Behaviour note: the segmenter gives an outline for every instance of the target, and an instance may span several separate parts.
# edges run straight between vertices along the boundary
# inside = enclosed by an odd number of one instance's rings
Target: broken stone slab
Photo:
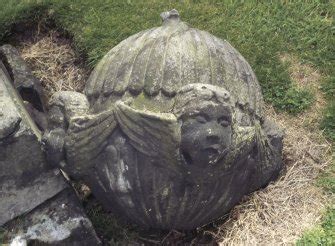
[[[47,200],[51,198],[56,195],[63,190],[68,187],[64,179],[60,173],[60,171],[56,169],[57,170],[51,170],[48,172],[44,172],[43,175],[37,177],[29,182],[23,182],[23,185],[19,180],[11,179],[7,179],[6,182],[2,183],[0,189],[0,195],[1,199],[0,204],[0,225],[5,223],[24,213],[28,212]]]
[[[52,167],[47,165],[44,161],[44,155],[41,149],[40,138],[41,140],[41,133],[36,126],[28,114],[20,97],[12,85],[8,75],[2,63],[0,61],[0,133],[0,184],[10,183],[10,180],[18,180],[17,186],[24,185],[38,177],[42,173],[51,169]],[[2,198],[0,202],[4,202]]]
[[[46,101],[46,97],[43,93],[40,81],[33,75],[31,70],[21,56],[16,48],[7,44],[0,47],[0,58],[6,67],[13,82],[14,86],[22,97],[24,101],[30,102],[36,109],[40,111],[44,111],[44,107]]]
[[[20,55],[18,50],[14,47],[10,45],[4,45],[0,47],[0,59],[3,63],[14,86],[23,100],[26,108],[30,115],[34,120],[40,129],[44,130],[47,125],[45,114],[46,97],[42,89],[40,81],[35,77],[33,75],[31,70]]]
[[[35,243],[38,245],[87,245],[91,246],[100,245],[100,242],[95,233],[90,220],[86,217],[77,197],[73,191],[69,188],[67,188],[49,200],[37,207],[28,214],[18,218],[8,223],[3,227],[5,230],[4,236],[5,242],[11,245],[15,245],[15,243],[22,243],[18,245],[29,245]]]
[[[85,214],[81,208],[80,204],[74,192],[67,183],[59,170],[46,162],[41,143],[41,133],[28,113],[21,98],[11,82],[10,76],[1,60],[0,63],[0,226],[9,225],[10,231],[10,237],[14,238],[22,233],[15,234],[15,231],[25,231],[21,224],[12,221],[19,217],[27,227],[27,233],[32,237],[37,239],[37,236],[31,236],[28,229],[35,228],[36,233],[43,243],[45,237],[49,238],[56,237],[51,231],[50,234],[39,234],[36,228],[47,228],[41,215],[45,215],[50,226],[60,233],[54,241],[64,241],[78,242],[84,240],[92,243],[89,245],[95,245],[99,243],[93,228]],[[65,208],[62,204],[66,204]]]

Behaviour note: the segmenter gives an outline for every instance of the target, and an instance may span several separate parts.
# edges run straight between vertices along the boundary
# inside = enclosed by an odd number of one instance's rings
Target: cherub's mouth
[[[203,148],[197,152],[201,155],[195,156],[195,159],[191,157],[190,153],[186,152],[188,151],[183,151],[182,154],[183,158],[187,164],[191,165],[196,164],[202,163],[201,166],[205,166],[205,161],[207,165],[211,165],[215,164],[226,156],[228,152],[228,148],[223,148],[225,147],[219,144],[214,144]]]
[[[213,164],[217,163],[217,162],[225,157],[228,152],[228,149],[218,144],[215,144],[208,147],[204,148],[205,153],[208,155],[209,159],[209,164]]]
[[[211,159],[213,158],[211,157],[217,156],[219,154],[219,150],[216,148],[210,147],[208,147],[204,149],[205,154],[207,154],[210,158]]]
[[[223,147],[219,144],[215,144],[211,145],[207,147],[203,148],[203,151],[208,154],[208,156],[216,155],[220,153],[220,149]]]
[[[213,145],[208,145],[210,146],[203,148],[206,150],[207,149],[211,149],[218,150],[218,152],[221,147],[222,149],[222,145],[220,144],[211,144]]]

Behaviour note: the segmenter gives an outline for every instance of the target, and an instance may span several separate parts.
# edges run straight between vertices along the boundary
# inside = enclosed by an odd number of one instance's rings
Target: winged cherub
[[[262,126],[254,120],[248,111],[236,106],[236,101],[230,93],[223,88],[207,84],[190,84],[180,89],[168,107],[163,108],[165,104],[143,96],[117,101],[111,109],[95,114],[90,114],[88,101],[84,95],[73,92],[62,92],[55,95],[51,101],[50,120],[52,128],[45,134],[46,149],[50,160],[59,165],[72,176],[87,182],[95,194],[106,207],[119,211],[142,225],[164,228],[189,228],[206,223],[221,215],[223,211],[228,211],[245,194],[263,186],[276,177],[281,167],[279,163],[273,166],[273,160],[280,160],[280,151],[271,144],[271,133],[267,134]]]
[[[193,28],[181,21],[176,9],[162,14],[163,25],[132,35],[109,51],[93,71],[86,85],[84,94],[73,92],[60,92],[55,94],[51,101],[48,131],[44,135],[47,156],[51,162],[59,166],[73,177],[85,181],[91,188],[95,196],[110,210],[117,211],[143,226],[168,229],[192,229],[210,222],[228,212],[244,195],[264,186],[277,177],[281,168],[282,134],[278,128],[264,117],[262,93],[256,77],[247,61],[229,43],[203,31]]]

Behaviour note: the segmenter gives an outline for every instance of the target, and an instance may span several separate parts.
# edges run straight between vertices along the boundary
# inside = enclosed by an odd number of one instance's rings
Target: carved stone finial
[[[74,109],[72,101],[65,101],[58,112],[65,112],[65,136],[63,142],[57,140],[62,129],[51,129],[55,134],[49,138],[51,144],[60,142],[65,144],[50,150],[53,155],[59,149],[64,151],[63,159],[66,164],[61,168],[73,177],[84,180],[91,188],[96,197],[109,209],[116,209],[135,222],[146,227],[165,229],[193,229],[208,223],[228,212],[244,195],[263,187],[277,176],[282,167],[281,154],[282,135],[275,125],[264,121],[263,104],[261,90],[256,77],[247,62],[229,43],[210,34],[191,27],[179,20],[179,14],[175,9],[161,14],[164,26],[136,34],[112,49],[113,55],[106,55],[93,72],[86,84],[85,92],[90,106],[85,112],[73,110],[74,114],[68,114],[67,109]],[[83,107],[76,103],[75,108]],[[72,107],[65,106],[68,102]]]
[[[172,10],[161,13],[160,15],[162,19],[163,23],[166,23],[170,21],[171,20],[179,21],[180,20],[180,16],[178,11],[176,9],[172,9]]]

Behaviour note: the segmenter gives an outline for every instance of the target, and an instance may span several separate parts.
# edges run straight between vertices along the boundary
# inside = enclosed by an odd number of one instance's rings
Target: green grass
[[[1,227],[0,228],[0,244],[1,246],[4,241],[5,230]]]
[[[334,231],[335,225],[335,208],[329,208],[324,216],[322,225],[306,233],[297,243],[298,246],[312,245],[329,246],[335,245],[335,229]]]
[[[48,5],[46,2],[34,0],[28,1],[30,0],[0,0],[0,45],[3,41],[4,37],[5,37],[11,34],[11,26],[16,23],[25,22],[37,21],[46,11]]]
[[[183,20],[198,28],[206,30],[222,38],[226,39],[246,57],[255,71],[262,86],[265,100],[271,103],[278,109],[297,114],[313,104],[313,96],[309,91],[296,88],[289,77],[286,66],[279,61],[278,54],[288,53],[298,56],[302,61],[312,64],[328,76],[334,73],[332,63],[334,48],[332,16],[334,8],[330,1],[279,1],[257,3],[252,1],[243,3],[238,1],[169,1],[147,0],[138,1],[132,0],[82,0],[78,1],[70,0],[46,1],[30,0],[0,0],[0,5],[4,6],[0,14],[0,26],[2,26],[2,36],[7,35],[10,23],[21,21],[27,18],[32,19],[41,15],[41,11],[48,9],[57,25],[72,35],[77,49],[82,54],[86,54],[89,65],[94,66],[108,50],[127,37],[141,30],[161,24],[159,13],[172,8],[178,8]],[[13,1],[18,4],[8,4]],[[31,11],[37,8],[39,12]]]
[[[323,119],[321,123],[321,129],[323,129],[325,134],[334,142],[335,142],[335,77],[333,74],[333,77],[328,78],[324,83],[322,87],[322,89],[324,92],[328,100],[328,104],[325,110],[323,115],[324,115]],[[335,63],[334,66],[335,68]]]
[[[335,141],[335,28],[333,20],[335,9],[334,1],[326,0],[264,1],[224,1],[196,0],[192,1],[130,0],[12,0],[0,0],[0,44],[4,42],[9,35],[13,24],[28,21],[36,21],[47,16],[53,20],[58,28],[65,31],[72,36],[77,51],[81,54],[86,56],[88,64],[93,68],[107,51],[129,36],[147,28],[160,25],[161,21],[159,15],[163,11],[175,8],[180,12],[182,19],[197,28],[206,30],[219,37],[228,40],[249,62],[256,73],[262,87],[265,101],[272,104],[278,109],[294,114],[301,112],[312,105],[314,101],[312,93],[306,89],[301,89],[295,86],[288,73],[288,64],[282,64],[278,55],[287,53],[296,57],[301,61],[318,69],[324,80],[322,87],[328,101],[320,127],[331,140]],[[332,242],[334,234],[334,208],[329,208],[322,226],[304,235],[298,244],[303,245],[325,245]],[[320,184],[324,187],[334,189],[334,172],[330,171],[330,175],[325,174],[320,179]],[[110,222],[106,223],[111,229]]]
[[[108,245],[118,245],[129,244],[136,241],[138,236],[136,231],[136,227],[132,225],[128,225],[119,221],[113,214],[109,213],[103,209],[101,205],[92,200],[85,205],[85,209],[97,233],[101,239],[104,243],[108,243]]]
[[[334,201],[327,209],[323,217],[321,225],[309,231],[305,232],[301,239],[297,243],[298,246],[313,245],[320,245],[330,246],[335,245],[335,206]],[[327,171],[322,174],[318,179],[318,185],[324,188],[326,192],[330,193],[335,200],[334,194],[335,196],[335,158],[333,164],[329,167]]]

